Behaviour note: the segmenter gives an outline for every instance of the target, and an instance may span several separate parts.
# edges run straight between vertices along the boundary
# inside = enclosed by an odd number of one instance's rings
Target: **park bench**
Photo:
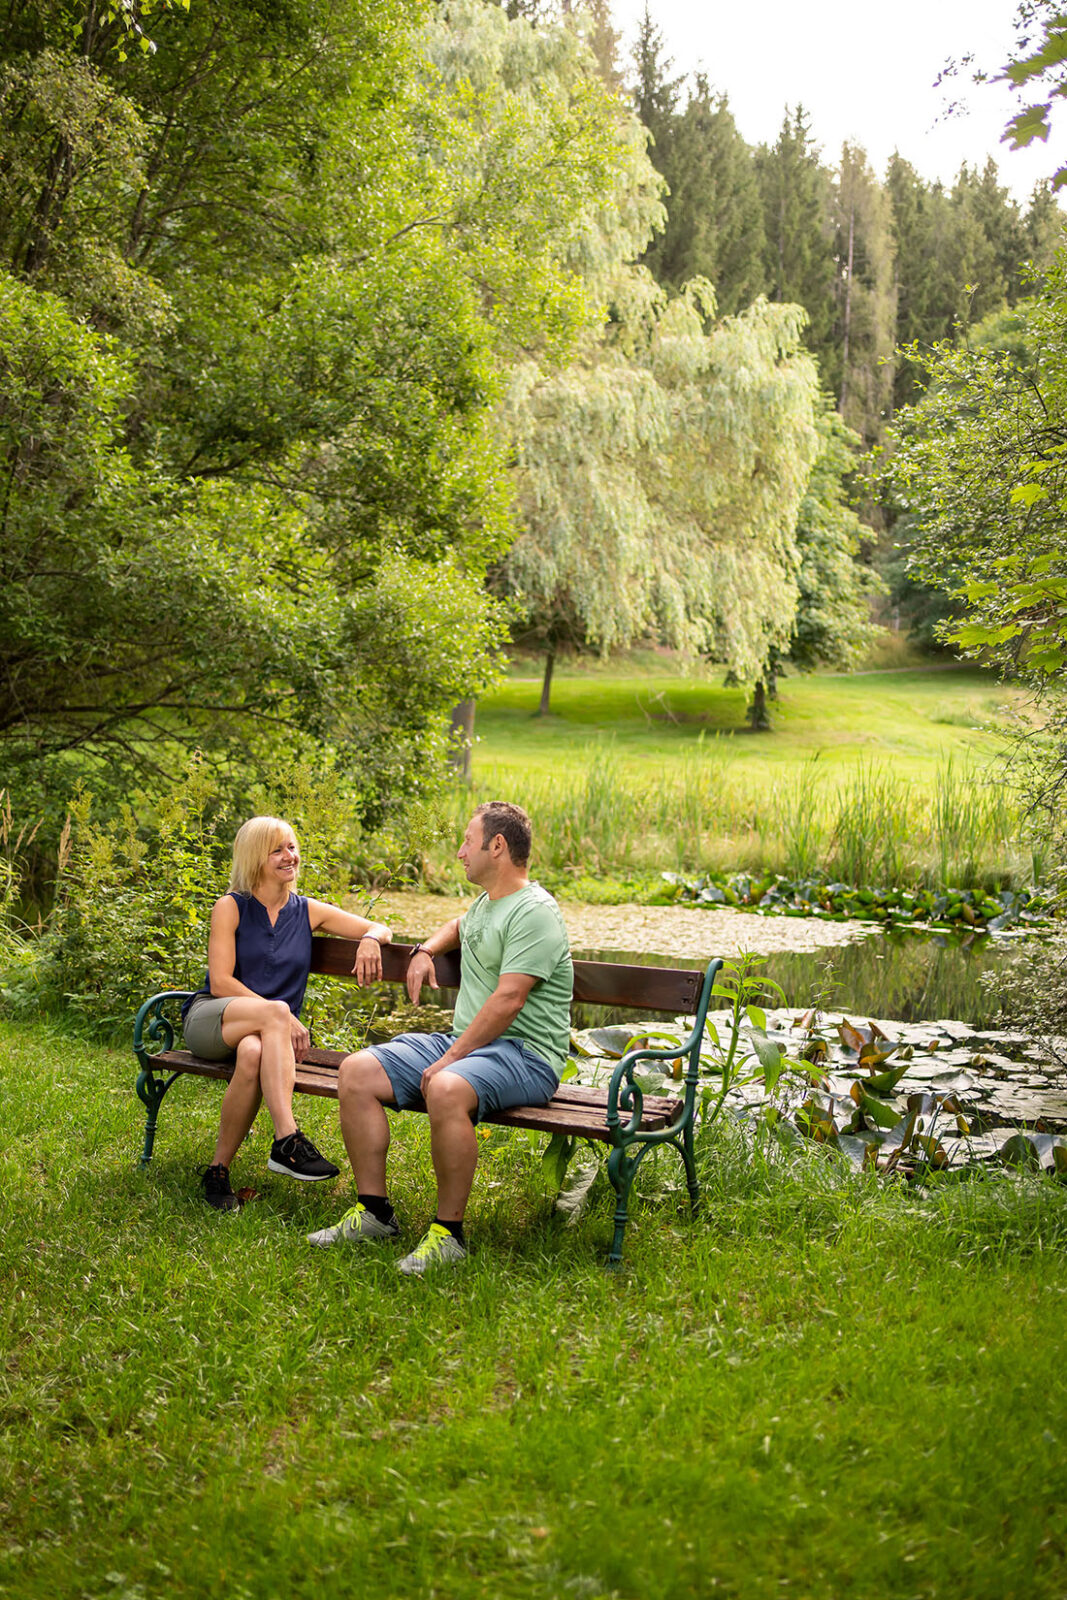
[[[610,1081],[600,1088],[563,1083],[548,1105],[515,1107],[486,1118],[486,1122],[589,1140],[611,1146],[606,1167],[617,1197],[610,1262],[620,1262],[631,1186],[642,1157],[651,1149],[671,1144],[682,1158],[693,1209],[700,1202],[693,1144],[701,1043],[718,961],[710,962],[705,972],[579,960],[574,962],[574,1004],[694,1016],[694,1025],[686,1040],[663,1048],[637,1044],[616,1063]],[[147,1110],[142,1166],[151,1161],[160,1105],[171,1085],[183,1074],[229,1080],[232,1063],[204,1060],[174,1046],[180,1007],[190,991],[166,991],[148,998],[135,1017],[134,1048],[140,1067],[136,1090]],[[337,1069],[346,1052],[312,1048],[297,1068],[296,1092],[337,1098]],[[354,941],[315,935],[311,973],[350,979],[357,949]],[[642,1061],[681,1062],[677,1091],[658,1095],[644,1094],[633,1072]],[[413,946],[394,944],[382,948],[384,981],[403,983]],[[458,989],[460,974],[459,951],[435,957],[436,981],[445,989]]]

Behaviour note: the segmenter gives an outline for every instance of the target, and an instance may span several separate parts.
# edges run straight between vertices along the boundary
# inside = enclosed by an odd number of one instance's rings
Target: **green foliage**
[[[862,149],[847,143],[843,146],[833,200],[834,258],[837,265],[835,343],[823,364],[823,380],[836,392],[841,416],[869,445],[880,441],[892,398],[891,358],[895,342],[897,309],[889,197],[872,172]]]
[[[20,803],[39,776],[50,797],[79,774],[112,803],[198,747],[246,795],[255,777],[296,750],[319,763],[342,751],[364,816],[378,820],[437,771],[447,707],[485,685],[504,622],[480,582],[512,531],[501,438],[492,420],[499,365],[516,347],[561,353],[600,312],[580,272],[593,236],[633,226],[617,205],[619,154],[640,135],[619,113],[573,28],[540,33],[475,4],[442,11],[363,0],[153,8],[153,50],[115,48],[144,18],[131,7],[74,17],[50,0],[20,7],[0,51],[0,426],[10,471],[1,510],[8,560],[0,660],[0,738]]]
[[[807,114],[800,105],[786,113],[775,145],[756,150],[754,162],[764,209],[764,280],[768,297],[775,302],[802,304],[808,314],[807,344],[819,357],[821,370],[833,335],[835,274],[831,214],[832,177],[820,158]]]
[[[126,1026],[141,1000],[164,988],[198,988],[202,983],[211,906],[226,886],[228,841],[218,836],[229,820],[220,808],[209,777],[198,764],[191,767],[181,788],[158,800],[150,830],[141,830],[132,805],[124,805],[115,824],[96,824],[88,795],[75,798],[68,841],[61,857],[57,902],[48,930],[41,937],[34,969],[35,998],[43,1008],[63,1008],[87,1030],[110,1036]]]
[[[734,314],[750,304],[762,290],[762,206],[749,150],[737,129],[725,95],[714,93],[704,75],[698,73],[683,109],[679,107],[678,85],[665,76],[669,66],[661,57],[662,42],[646,20],[640,31],[636,51],[638,77],[634,106],[652,135],[651,160],[666,182],[667,218],[663,233],[652,241],[641,260],[660,284],[676,292],[695,277],[712,283],[718,303],[725,313]]]
[[[1000,1001],[1004,1021],[1039,1040],[1043,1049],[1062,1067],[1067,1066],[1067,941],[1059,934],[1036,945],[1028,943],[1025,951],[1019,951],[1001,977],[997,997]]]
[[[285,508],[270,491],[205,480],[181,484],[148,463],[138,464],[120,438],[134,380],[129,366],[112,342],[75,321],[59,297],[0,276],[0,444],[9,467],[1,509],[5,578],[0,598],[0,735],[10,772],[68,750],[98,758],[115,751],[130,765],[143,764],[154,741],[166,745],[182,732],[195,741],[244,714],[321,729],[335,677],[341,615],[335,599],[315,583],[317,564]],[[292,582],[291,563],[306,555],[299,586]]]
[[[1067,94],[1067,18],[1056,0],[1030,0],[1018,8],[1016,54],[992,81],[1007,81],[1015,90],[1031,92],[1036,88],[1043,97],[1023,107],[1009,120],[1002,137],[1014,149],[1025,147],[1037,139],[1047,142],[1050,134],[1053,110]],[[1055,170],[1052,181],[1054,190],[1060,189],[1067,181],[1067,167],[1061,166]]]
[[[858,919],[923,932],[997,932],[1010,927],[1042,927],[1064,912],[1062,898],[1050,889],[1001,889],[994,893],[978,888],[879,887],[833,881],[829,873],[815,871],[802,878],[789,879],[780,875],[712,872],[693,879],[671,872],[661,874],[675,900],[705,907],[726,906],[757,909],[766,914]]]
[[[946,627],[947,637],[969,653],[982,652],[1039,687],[1056,680],[1067,659],[1060,524],[1067,497],[1063,467],[1065,447],[1061,437],[1067,415],[1067,264],[1061,257],[1037,296],[1021,314],[1026,352],[1021,358],[1009,350],[938,345],[929,361],[929,386],[922,404],[900,419],[889,477],[900,502],[917,526],[910,559],[924,580],[941,582],[963,606],[963,616]]]
[[[823,665],[849,670],[859,664],[875,633],[870,618],[870,599],[883,588],[875,572],[859,560],[862,540],[872,534],[849,503],[848,483],[856,468],[859,439],[826,404],[816,417],[820,444],[798,513],[796,539],[800,562],[798,577],[799,596],[788,653],[788,662],[804,671]]]
[[[19,927],[13,896],[20,848],[8,818],[3,835],[8,853],[2,867],[9,892],[0,901],[5,916],[0,933],[4,1005],[10,1012],[61,1013],[81,1031],[106,1038],[124,1035],[140,1002],[161,989],[196,989],[203,983],[211,908],[228,883],[232,837],[243,818],[234,808],[224,783],[199,757],[192,758],[168,787],[132,796],[115,814],[99,814],[88,792],[76,795],[60,847],[55,903],[43,928],[33,931]],[[351,893],[346,869],[360,848],[358,798],[341,771],[311,771],[296,761],[250,793],[254,812],[290,818],[302,846],[301,892],[337,903]],[[348,1025],[347,1040],[363,1036],[366,1008],[354,987],[314,979],[310,996],[320,1044]],[[378,862],[379,874],[396,871],[396,856]],[[429,829],[431,819],[420,815],[412,823]]]

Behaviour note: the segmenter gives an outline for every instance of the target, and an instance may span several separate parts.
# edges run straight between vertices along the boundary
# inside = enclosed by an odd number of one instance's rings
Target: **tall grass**
[[[802,878],[821,870],[846,883],[995,889],[1031,885],[1037,862],[1017,793],[983,769],[948,757],[935,771],[931,788],[899,776],[891,762],[866,761],[843,774],[814,760],[756,783],[716,753],[713,760],[701,745],[669,768],[650,759],[647,775],[634,777],[632,764],[621,763],[610,742],[590,743],[577,764],[570,762],[553,773],[533,772],[516,781],[512,766],[504,777],[488,762],[477,780],[475,799],[504,794],[524,805],[536,820],[538,872],[563,880],[578,875],[626,877],[670,869],[692,873],[711,870],[769,871]],[[471,807],[466,790],[454,797],[455,821]],[[437,864],[438,877],[453,877],[446,860]]]

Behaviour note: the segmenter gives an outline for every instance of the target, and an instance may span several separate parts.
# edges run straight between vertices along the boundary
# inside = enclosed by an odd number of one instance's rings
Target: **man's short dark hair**
[[[529,859],[532,841],[532,830],[529,816],[520,806],[507,802],[493,801],[479,805],[474,814],[482,821],[483,848],[488,848],[492,838],[499,834],[504,837],[512,863],[516,866],[525,866]]]

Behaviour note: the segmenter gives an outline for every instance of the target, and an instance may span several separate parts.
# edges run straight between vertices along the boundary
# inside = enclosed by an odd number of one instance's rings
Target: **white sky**
[[[1054,122],[1050,140],[1016,152],[998,142],[1005,122],[1019,104],[1005,85],[974,85],[966,72],[938,90],[932,85],[947,61],[970,51],[985,70],[999,70],[1010,51],[1016,0],[903,0],[875,5],[869,0],[649,0],[651,14],[673,61],[672,76],[703,69],[715,90],[726,93],[741,134],[749,143],[774,142],[787,104],[803,103],[827,164],[834,164],[844,139],[863,145],[880,176],[895,147],[928,180],[951,182],[963,161],[982,167],[988,154],[997,161],[1002,182],[1025,204],[1036,181],[1052,174],[1065,157],[1062,132]],[[622,50],[627,62],[645,0],[612,0],[613,21],[623,35]],[[943,117],[948,99],[965,100],[969,114]]]

